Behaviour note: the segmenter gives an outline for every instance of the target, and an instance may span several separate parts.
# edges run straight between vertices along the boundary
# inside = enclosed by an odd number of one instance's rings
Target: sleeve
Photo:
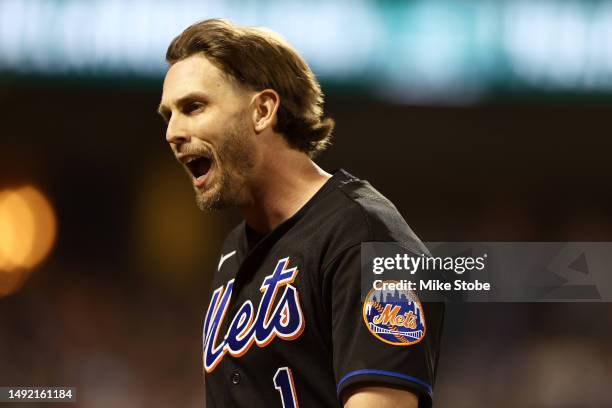
[[[333,361],[338,397],[347,389],[364,385],[375,385],[406,389],[417,395],[419,399],[419,408],[431,406],[444,310],[444,303],[421,304],[415,294],[407,290],[380,290],[364,287],[362,297],[361,254],[361,245],[355,245],[344,251],[325,268],[326,295],[328,304],[331,308],[332,322]]]

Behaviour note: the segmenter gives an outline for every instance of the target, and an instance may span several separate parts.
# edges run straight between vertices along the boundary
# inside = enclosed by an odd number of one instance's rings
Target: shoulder
[[[323,194],[319,195],[295,228],[292,235],[292,242],[297,242],[311,258],[319,259],[315,267],[322,271],[327,270],[332,264],[347,256],[353,257],[359,254],[362,242],[398,242],[407,250],[416,254],[427,253],[426,248],[408,225],[395,206],[368,182],[357,178],[340,169],[328,183]]]
[[[360,216],[360,223],[364,229],[367,227],[368,231],[369,239],[374,241],[385,240],[401,240],[405,239],[411,230],[406,222],[393,203],[371,185],[368,181],[356,179],[340,186],[339,190],[351,205],[355,212],[359,212]]]
[[[413,252],[422,253],[428,251],[406,222],[393,203],[377,190],[367,181],[359,179],[341,170],[342,174],[340,180],[336,182],[333,190],[320,201],[313,219],[318,226],[318,237],[326,242],[328,248],[333,249],[327,256],[333,258],[352,247],[359,245],[364,242],[400,242]]]

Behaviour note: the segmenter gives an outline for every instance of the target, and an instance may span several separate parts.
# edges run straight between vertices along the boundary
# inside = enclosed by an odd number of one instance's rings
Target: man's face
[[[166,134],[166,138],[173,152],[188,174],[193,184],[196,195],[196,202],[201,209],[217,209],[241,205],[245,199],[245,186],[253,171],[256,157],[256,147],[252,137],[254,133],[249,120],[250,105],[252,93],[240,88],[231,81],[203,55],[194,55],[172,65],[166,74],[159,111],[168,124]]]

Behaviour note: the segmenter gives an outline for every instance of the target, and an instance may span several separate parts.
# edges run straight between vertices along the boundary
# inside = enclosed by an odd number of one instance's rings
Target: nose
[[[182,127],[180,121],[172,117],[169,122],[167,127],[166,134],[166,140],[168,143],[178,145],[189,141],[190,137],[189,134],[183,126]]]

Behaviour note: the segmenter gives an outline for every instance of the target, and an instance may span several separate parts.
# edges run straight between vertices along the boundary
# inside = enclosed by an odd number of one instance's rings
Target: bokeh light
[[[0,296],[4,296],[14,292],[26,280],[30,270],[41,262],[48,254],[55,240],[57,224],[54,212],[49,202],[41,192],[31,186],[27,186],[14,190],[0,191]]]

